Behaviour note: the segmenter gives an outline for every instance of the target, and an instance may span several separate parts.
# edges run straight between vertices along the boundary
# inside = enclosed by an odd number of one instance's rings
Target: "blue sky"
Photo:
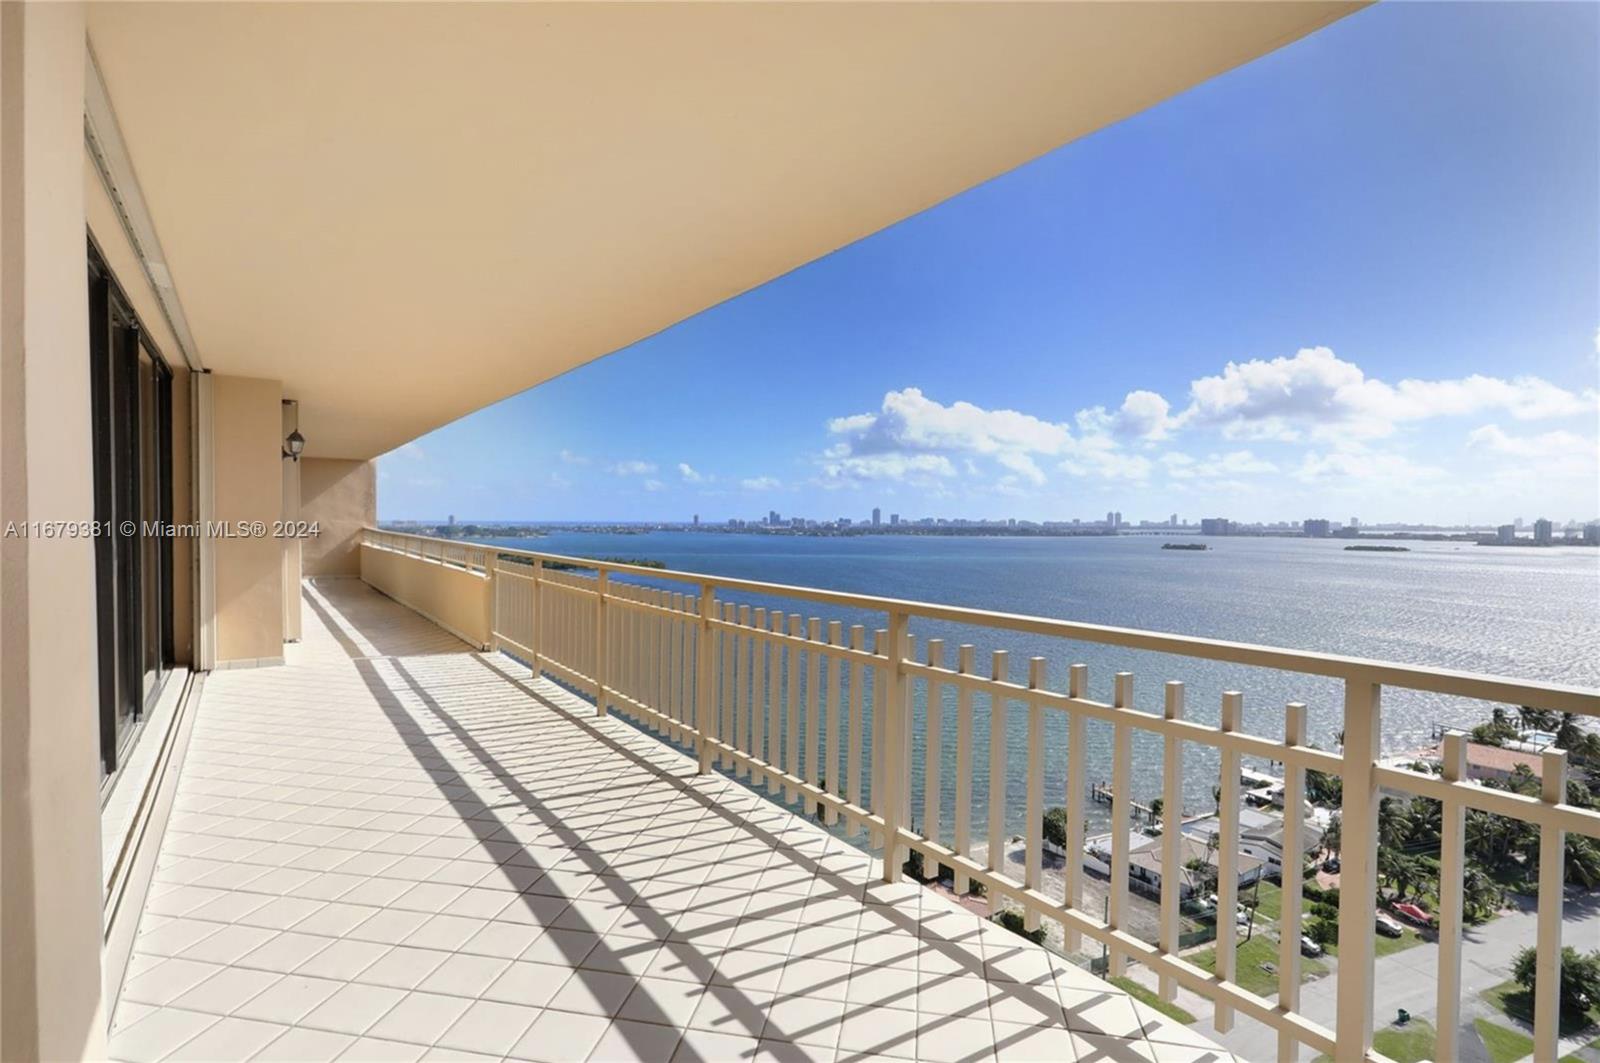
[[[1116,508],[1128,519],[1227,514],[1239,519],[1496,520],[1600,516],[1597,440],[1600,401],[1600,5],[1411,3],[1381,4],[592,364],[444,427],[380,459],[379,516],[387,519],[670,520],[782,514],[861,517],[875,505],[910,516],[1094,517]]]

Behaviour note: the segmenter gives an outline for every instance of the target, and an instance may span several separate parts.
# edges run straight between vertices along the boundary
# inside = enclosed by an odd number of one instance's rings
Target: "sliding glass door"
[[[110,777],[122,762],[138,721],[158,697],[171,660],[172,624],[171,539],[156,532],[171,522],[171,371],[151,342],[120,287],[91,242],[89,253],[91,393],[94,426],[95,542],[99,642],[100,724],[103,772]]]

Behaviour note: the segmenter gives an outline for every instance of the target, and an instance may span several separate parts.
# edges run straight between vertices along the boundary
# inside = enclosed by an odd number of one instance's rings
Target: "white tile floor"
[[[591,707],[503,658],[475,653],[425,620],[352,580],[308,589],[304,639],[284,668],[213,673],[207,682],[175,806],[113,1024],[112,1055],[119,1060],[865,1060],[1226,1060],[1206,1037],[1166,1020],[1099,980],[917,886],[876,884],[869,857],[722,776],[696,777],[691,759],[620,721],[595,721]]]

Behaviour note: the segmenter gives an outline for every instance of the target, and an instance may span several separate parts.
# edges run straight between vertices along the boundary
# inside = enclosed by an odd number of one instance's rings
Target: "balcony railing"
[[[1165,1000],[1182,986],[1214,1002],[1216,1030],[1227,1032],[1240,1012],[1277,1030],[1280,1059],[1294,1059],[1301,1045],[1345,1061],[1371,1057],[1379,791],[1425,797],[1443,805],[1438,926],[1437,1059],[1456,1059],[1460,1007],[1465,811],[1471,808],[1537,825],[1540,837],[1538,914],[1534,1058],[1557,1058],[1565,833],[1600,838],[1600,813],[1566,804],[1566,753],[1544,751],[1541,798],[1475,785],[1465,778],[1465,736],[1445,736],[1442,777],[1381,765],[1385,687],[1600,717],[1600,691],[1402,664],[573,558],[367,529],[363,551],[379,563],[399,555],[475,579],[486,644],[591,697],[601,715],[613,711],[697,752],[700,770],[732,772],[794,807],[824,809],[827,821],[879,848],[893,838],[882,874],[895,882],[908,851],[954,870],[958,892],[974,881],[986,887],[990,904],[1020,906],[1030,928],[1055,920],[1073,952],[1087,939],[1105,948],[1112,976],[1136,961],[1157,972]],[[1166,681],[1161,716],[1133,708],[1134,674],[1117,672],[1110,704],[1090,698],[1087,665],[1071,664],[1063,690],[1047,672],[1047,657],[1032,656],[1020,683],[1003,648],[980,671],[973,645],[930,639],[916,652],[913,621],[966,625],[999,640],[1054,638],[1316,676],[1342,684],[1343,744],[1339,753],[1308,746],[1306,705],[1287,703],[1281,737],[1245,732],[1241,691],[1222,693],[1218,727],[1185,718],[1185,684]],[[1219,757],[1218,933],[1214,974],[1180,957],[1180,875],[1162,875],[1156,943],[1129,932],[1129,823],[1134,812],[1134,736],[1141,731],[1162,741],[1162,867],[1182,867],[1183,758],[1188,745],[1213,748]],[[1237,904],[1242,756],[1278,761],[1284,769],[1283,901],[1276,1000],[1240,986],[1229,916]],[[1302,860],[1291,839],[1302,837],[1306,776],[1311,769],[1342,779],[1342,829],[1336,1020],[1331,1030],[1300,1013]],[[1105,918],[1085,909],[1082,858],[1086,832],[1087,726],[1093,720],[1111,727],[1111,872]],[[1046,716],[1066,716],[1067,857],[1059,896],[1043,888]],[[1026,715],[1025,856],[1020,880],[1005,867],[1007,720],[1013,710]],[[987,708],[989,766],[986,822],[974,822],[974,749],[980,746],[975,706]],[[804,613],[818,607],[883,616],[868,645],[864,626]],[[953,750],[953,822],[944,823],[941,771]],[[446,607],[369,581],[430,616]],[[914,695],[927,707],[919,742],[913,742]],[[736,603],[729,595],[787,604],[785,608]],[[913,775],[922,780],[922,809],[912,809]]]

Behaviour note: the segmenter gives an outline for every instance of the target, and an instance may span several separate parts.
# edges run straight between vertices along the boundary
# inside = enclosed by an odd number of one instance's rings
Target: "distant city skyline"
[[[1497,525],[1517,516],[1586,521],[1600,513],[1600,114],[1595,5],[1379,5],[585,367],[449,425],[380,459],[379,514],[386,520],[469,513],[482,520],[728,520],[776,511],[870,519],[870,513],[1054,520],[1122,511],[1130,521],[1183,513],[1248,521],[1323,518]]]

